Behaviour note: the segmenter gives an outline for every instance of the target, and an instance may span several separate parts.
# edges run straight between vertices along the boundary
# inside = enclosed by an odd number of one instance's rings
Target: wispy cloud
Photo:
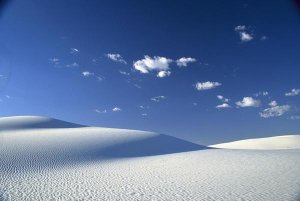
[[[181,67],[185,67],[189,64],[188,63],[196,62],[196,59],[195,58],[187,57],[183,57],[181,58],[176,60],[176,62],[177,66]]]
[[[166,97],[164,96],[156,96],[158,97],[154,97],[150,99],[155,102],[159,102],[164,99],[166,99]]]
[[[83,74],[82,75],[85,77],[95,76],[94,75],[94,73],[93,72],[85,71],[81,73]]]
[[[141,105],[138,107],[141,109],[149,109],[151,107],[147,106]]]
[[[240,101],[236,102],[236,105],[239,107],[259,107],[260,105],[260,100],[255,99],[251,97],[245,97]]]
[[[171,75],[171,72],[169,71],[159,71],[157,75],[157,77],[161,78],[166,77]]]
[[[267,91],[260,91],[257,93],[253,95],[257,97],[260,96],[268,96],[269,94],[269,92]]]
[[[101,81],[105,80],[105,77],[104,77],[100,75],[97,76],[97,81],[101,82]]]
[[[264,109],[261,113],[260,111],[259,115],[264,118],[276,117],[281,116],[286,113],[291,109],[291,106],[290,105],[286,105],[278,106],[277,103],[273,105],[275,105],[276,106],[271,106],[270,108]]]
[[[58,65],[60,63],[60,59],[59,59],[55,57],[50,59],[49,58],[50,63],[55,64],[53,65]]]
[[[293,89],[289,92],[285,93],[285,96],[295,96],[300,94],[300,89],[297,89],[295,88]]]
[[[165,71],[169,70],[169,66],[172,61],[172,59],[169,59],[165,57],[158,56],[154,56],[153,58],[145,54],[144,59],[143,59],[135,61],[133,65],[135,69],[142,73],[148,73],[151,71]]]
[[[252,38],[254,38],[252,34],[249,33],[247,27],[244,25],[239,25],[237,26],[236,26],[234,30],[238,33],[241,41],[244,42],[248,42],[252,40],[254,39]]]
[[[107,113],[107,110],[102,110],[96,109],[94,110],[96,113],[103,114]]]
[[[300,120],[300,116],[291,116],[290,119],[293,120]]]
[[[122,111],[122,109],[118,107],[114,107],[112,110],[112,112],[118,112]]]
[[[263,41],[268,40],[268,37],[267,36],[263,36],[259,39]]]
[[[218,82],[214,82],[208,81],[206,82],[198,82],[195,84],[195,88],[200,91],[213,89],[217,87],[222,85],[222,84]]]
[[[67,64],[66,67],[79,67],[79,64],[76,62],[71,63],[73,64]]]
[[[129,76],[130,74],[130,73],[123,71],[120,70],[119,73],[123,75]]]
[[[77,55],[79,52],[80,51],[76,48],[70,48],[70,54]]]
[[[125,64],[127,64],[127,63],[120,54],[108,53],[104,55],[106,56],[106,57],[113,61]]]

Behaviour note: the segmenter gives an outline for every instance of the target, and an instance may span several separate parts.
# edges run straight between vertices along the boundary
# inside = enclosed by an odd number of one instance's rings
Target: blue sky
[[[205,144],[209,144],[240,139],[300,133],[300,53],[300,11],[292,1],[281,0],[275,1],[160,1],[57,1],[16,0],[9,2],[2,12],[0,19],[0,116],[25,115],[42,115],[88,125],[148,130],[171,135]]]

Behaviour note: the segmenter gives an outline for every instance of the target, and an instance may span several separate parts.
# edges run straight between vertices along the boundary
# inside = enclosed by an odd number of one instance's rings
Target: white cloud
[[[70,48],[70,53],[74,55],[78,54],[79,52],[79,50],[75,48]]]
[[[119,73],[125,75],[129,76],[130,74],[130,73],[123,71],[119,71]]]
[[[143,113],[140,115],[144,116],[148,116],[148,114],[147,113]]]
[[[122,63],[127,64],[127,63],[120,54],[117,54],[109,53],[104,55],[106,56],[106,57],[116,62],[118,62]]]
[[[188,63],[196,62],[196,59],[195,58],[187,57],[183,57],[181,58],[177,60],[176,59],[176,64],[181,67],[185,67],[189,64]]]
[[[122,111],[122,109],[118,107],[114,107],[112,110],[113,112],[117,112]]]
[[[270,107],[274,107],[278,105],[276,101],[272,101],[268,104]]]
[[[247,42],[252,40],[253,38],[254,37],[250,34],[246,32],[242,32],[238,33],[240,34],[240,40],[244,42]]]
[[[235,102],[237,103],[235,104],[239,107],[259,107],[260,105],[260,101],[255,99],[251,97],[244,97],[242,101]]]
[[[243,42],[247,42],[252,40],[253,38],[253,37],[249,32],[248,34],[247,29],[245,25],[240,25],[236,26],[234,30],[239,33],[240,39]]]
[[[293,89],[289,92],[285,93],[285,96],[295,96],[300,94],[300,89],[297,89],[295,88]]]
[[[195,88],[200,91],[205,90],[207,90],[215,88],[222,85],[222,84],[218,82],[214,82],[209,81],[205,82],[198,82],[195,84]]]
[[[85,71],[81,73],[83,74],[82,75],[85,77],[95,76],[94,75],[94,73],[93,72]]]
[[[273,106],[269,108],[265,109],[261,112],[260,111],[259,115],[264,118],[276,117],[281,116],[290,110],[291,107],[288,105],[284,105],[280,106],[276,105],[277,106]]]
[[[246,26],[244,25],[240,25],[236,26],[234,30],[237,31],[242,31],[246,30]]]
[[[217,95],[217,97],[220,101],[221,100],[224,98],[222,95]]]
[[[75,62],[71,64],[67,64],[66,67],[79,67],[79,64],[76,62]]]
[[[217,95],[217,98],[222,101],[226,103],[228,103],[230,99],[226,98],[225,97],[221,95]]]
[[[150,99],[155,102],[159,102],[164,99],[166,99],[166,97],[164,96],[156,96],[158,97],[154,97]]]
[[[93,110],[97,113],[102,114],[108,113],[107,112],[107,110],[104,110],[102,111],[98,109]]]
[[[295,120],[300,120],[300,116],[291,116],[290,119]]]
[[[161,78],[165,77],[170,76],[171,72],[169,71],[160,71],[157,73],[157,77]]]
[[[224,103],[216,106],[217,109],[230,108],[230,105],[228,103]]]
[[[194,101],[193,106],[197,106],[199,104],[195,102]]]
[[[165,57],[155,56],[152,59],[150,56],[146,55],[145,54],[144,59],[143,59],[135,61],[133,65],[135,69],[141,72],[142,73],[148,73],[151,71],[164,71],[169,70],[169,66],[172,61],[172,60]]]

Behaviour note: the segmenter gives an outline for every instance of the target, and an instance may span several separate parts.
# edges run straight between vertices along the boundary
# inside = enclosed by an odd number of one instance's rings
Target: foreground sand
[[[0,118],[0,200],[142,200],[274,200],[278,201],[298,200],[300,195],[300,149],[272,150],[243,150],[213,149],[188,142],[168,136],[149,132],[114,129],[86,127],[46,118],[33,117]]]

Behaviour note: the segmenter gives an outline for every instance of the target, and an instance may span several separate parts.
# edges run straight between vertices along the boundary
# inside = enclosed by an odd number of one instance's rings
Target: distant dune
[[[280,136],[263,138],[253,139],[242,140],[231,142],[213,145],[209,147],[216,148],[237,149],[248,149],[263,150],[267,150],[288,149],[300,149],[300,135],[286,135],[284,136]]]
[[[299,136],[283,136],[265,140],[258,139],[254,142],[233,142],[231,147],[236,147],[264,149],[286,149],[273,151],[216,149],[199,145],[170,136],[150,132],[121,129],[90,127],[66,122],[45,117],[29,116],[0,118],[0,200],[94,200],[197,200],[201,201],[222,200],[262,200],[274,200],[278,201],[297,200],[300,195],[300,150],[291,148],[299,148]]]

